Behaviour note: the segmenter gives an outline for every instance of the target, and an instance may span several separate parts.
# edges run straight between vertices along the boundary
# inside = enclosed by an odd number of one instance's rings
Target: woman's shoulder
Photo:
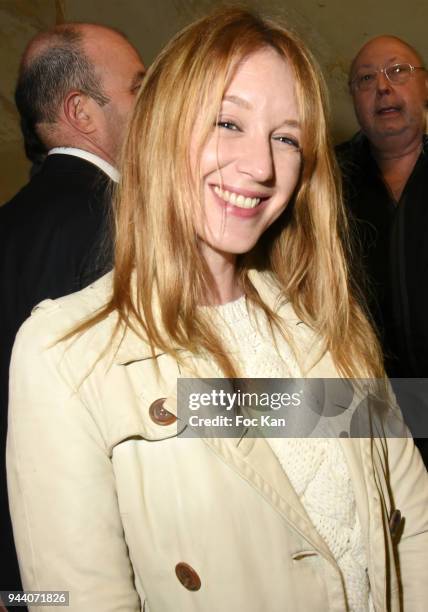
[[[45,299],[34,307],[29,318],[24,322],[19,331],[17,337],[30,337],[37,338],[48,337],[53,339],[56,335],[65,336],[75,327],[87,320],[106,305],[111,297],[112,287],[112,273],[108,273],[97,281],[82,290],[57,299]]]
[[[13,351],[12,368],[21,367],[22,355],[30,356],[33,363],[37,362],[72,371],[76,380],[85,374],[100,357],[110,344],[117,321],[117,316],[113,314],[89,326],[81,332],[72,333],[84,323],[89,320],[108,303],[111,295],[112,281],[112,274],[110,273],[83,290],[55,300],[49,299],[43,301],[34,308],[29,318],[23,323],[16,337]]]

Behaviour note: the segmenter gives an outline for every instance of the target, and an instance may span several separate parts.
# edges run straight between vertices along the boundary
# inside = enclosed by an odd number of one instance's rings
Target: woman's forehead
[[[222,108],[237,109],[253,112],[254,116],[261,116],[264,111],[274,113],[288,120],[298,121],[298,112],[296,100],[295,83],[296,79],[288,61],[271,48],[264,48],[246,57],[246,58],[238,64],[226,88],[222,101]]]

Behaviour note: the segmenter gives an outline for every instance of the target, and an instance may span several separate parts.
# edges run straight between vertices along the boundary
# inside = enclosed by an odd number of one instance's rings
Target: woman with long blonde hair
[[[138,98],[123,153],[122,178],[115,205],[116,242],[114,271],[81,293],[41,304],[19,332],[12,363],[8,452],[10,502],[24,588],[69,590],[71,610],[148,610],[152,612],[242,610],[246,612],[399,610],[402,599],[408,611],[422,610],[428,597],[424,569],[428,552],[427,517],[428,485],[425,471],[410,439],[316,439],[250,437],[245,429],[236,437],[201,437],[177,411],[177,381],[182,378],[384,377],[378,342],[349,281],[347,265],[347,228],[329,142],[322,77],[305,45],[291,31],[239,8],[224,9],[187,27],[172,40],[151,67]]]

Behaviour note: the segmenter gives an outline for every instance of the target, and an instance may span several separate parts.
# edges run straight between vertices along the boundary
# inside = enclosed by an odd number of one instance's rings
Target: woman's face
[[[229,255],[246,253],[254,246],[265,231],[284,211],[294,191],[298,181],[301,164],[300,142],[301,134],[294,84],[295,80],[290,67],[273,49],[267,48],[248,56],[238,67],[224,97],[216,126],[201,154],[200,167],[203,185],[204,203],[201,217],[197,222],[196,228],[202,243],[204,254],[209,257],[210,251]],[[192,166],[196,167],[197,159],[196,145],[192,145]],[[198,134],[196,128],[194,142]]]

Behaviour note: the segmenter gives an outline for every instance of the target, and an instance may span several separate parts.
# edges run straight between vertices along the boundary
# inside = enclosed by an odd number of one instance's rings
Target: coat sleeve
[[[133,574],[125,540],[118,506],[113,469],[98,426],[78,395],[65,381],[60,372],[59,364],[64,357],[62,343],[51,343],[59,334],[53,334],[59,307],[53,306],[53,312],[37,311],[21,328],[14,347],[10,375],[9,427],[7,447],[8,485],[12,520],[24,590],[69,590],[69,611],[84,612],[89,610],[118,611],[136,611],[141,609],[141,603],[134,586]]]
[[[427,610],[428,593],[428,475],[420,455],[411,438],[389,438],[388,445],[390,480],[394,505],[402,513],[402,531],[397,548],[399,564],[399,570],[403,596],[403,612],[423,612]]]

